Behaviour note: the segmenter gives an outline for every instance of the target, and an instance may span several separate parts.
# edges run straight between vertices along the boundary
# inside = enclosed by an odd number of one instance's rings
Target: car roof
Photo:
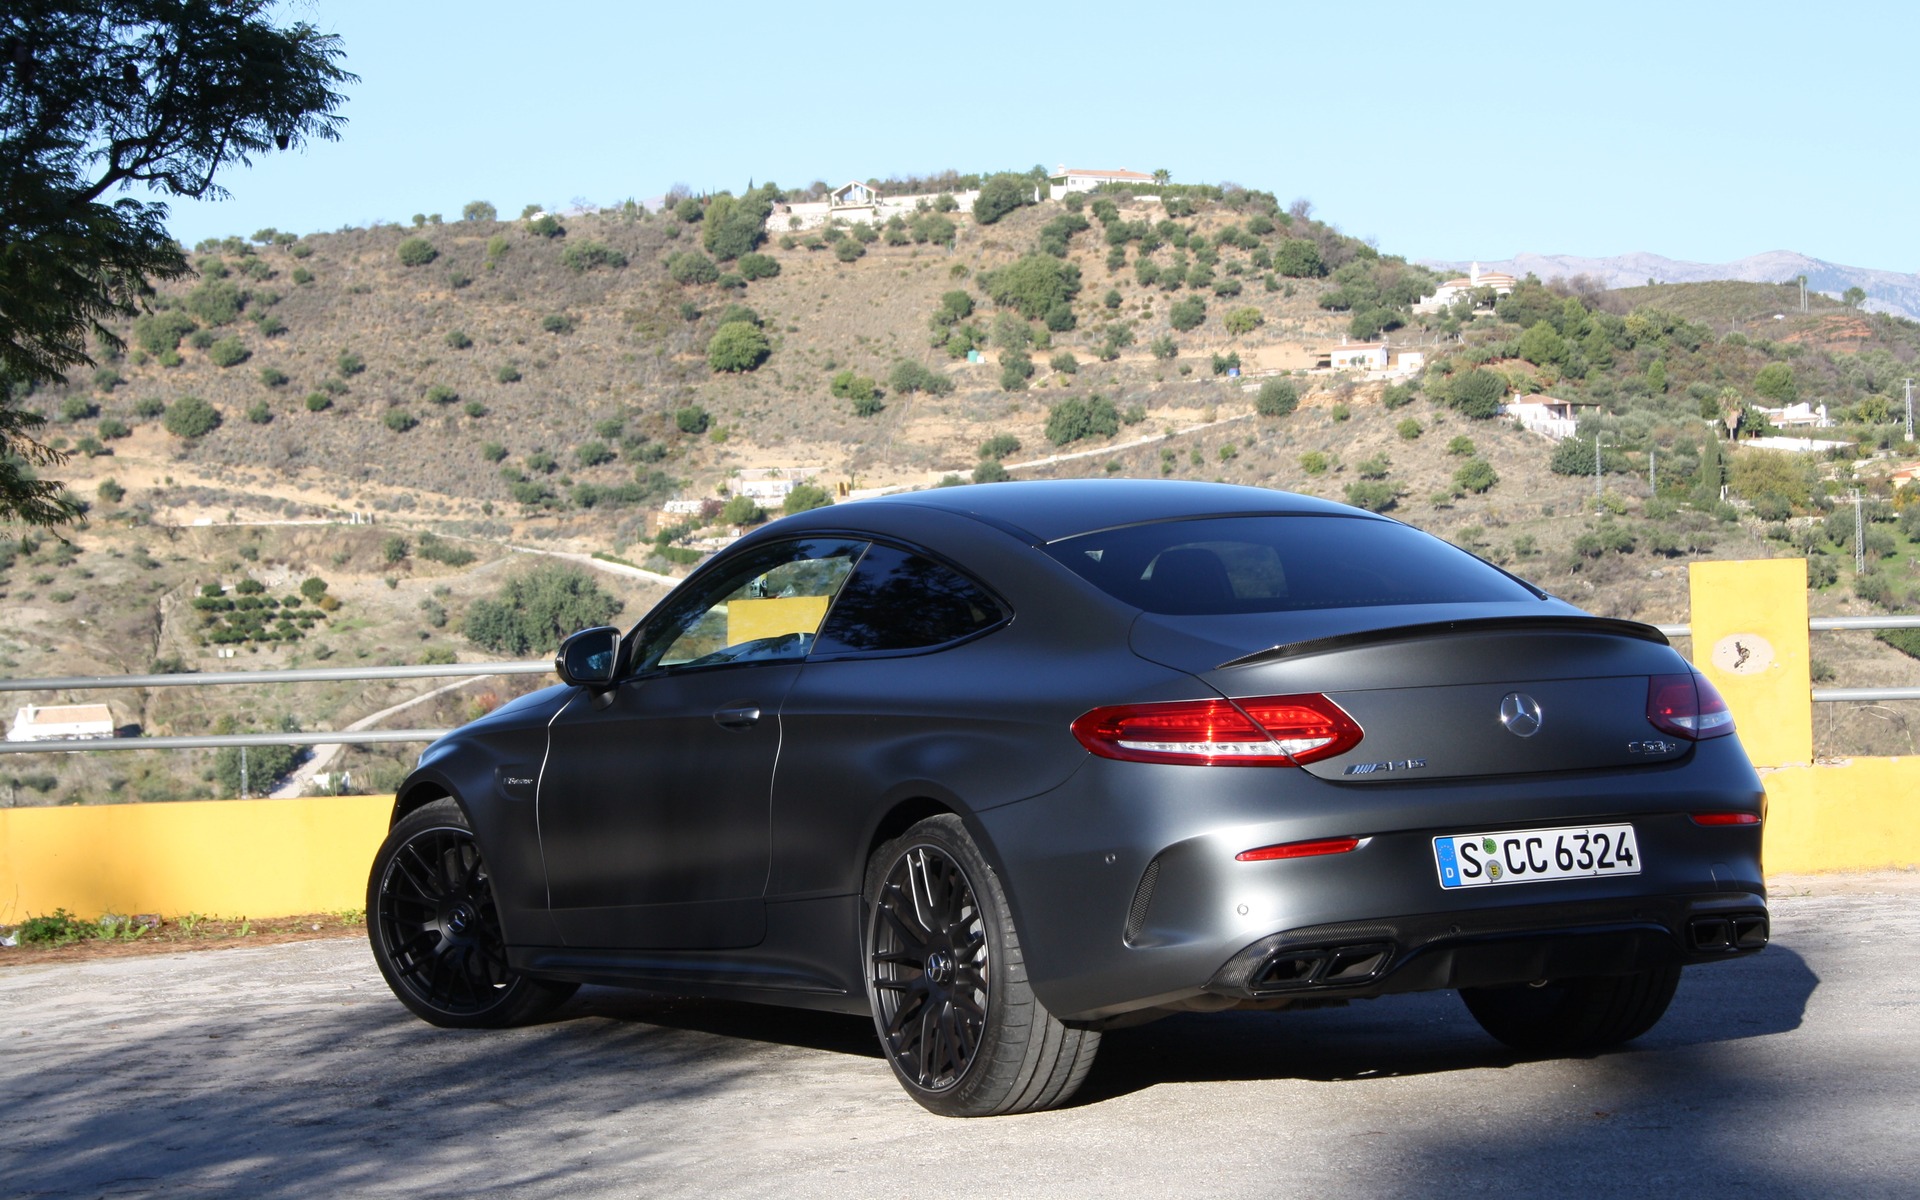
[[[969,516],[1038,544],[1099,530],[1153,521],[1231,515],[1301,514],[1373,517],[1362,510],[1309,496],[1263,488],[1179,480],[1083,479],[1010,482],[938,488],[859,501],[860,506],[913,506],[943,510]]]

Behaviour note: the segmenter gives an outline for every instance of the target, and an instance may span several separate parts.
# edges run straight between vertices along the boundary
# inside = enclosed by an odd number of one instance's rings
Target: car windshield
[[[1062,539],[1044,548],[1062,564],[1116,598],[1152,613],[1179,615],[1218,615],[1333,608],[1535,600],[1538,595],[1509,575],[1436,538],[1393,521],[1337,515],[1299,514],[1171,521],[1122,527]]]

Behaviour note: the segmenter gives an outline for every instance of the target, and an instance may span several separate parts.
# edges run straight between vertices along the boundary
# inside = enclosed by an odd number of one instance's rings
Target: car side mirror
[[[601,626],[578,631],[563,640],[554,660],[555,672],[564,683],[598,689],[610,687],[617,676],[621,631],[613,626]]]

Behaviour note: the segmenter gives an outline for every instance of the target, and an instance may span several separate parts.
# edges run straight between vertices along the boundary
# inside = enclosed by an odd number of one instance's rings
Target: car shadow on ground
[[[1326,1082],[1414,1076],[1440,1072],[1505,1068],[1533,1060],[1502,1045],[1480,1030],[1453,991],[1387,997],[1343,1006],[1286,1011],[1180,1015],[1107,1033],[1090,1077],[1074,1104],[1094,1104],[1167,1083],[1293,1079]],[[1665,1020],[1630,1046],[1637,1049],[1674,1049],[1786,1032],[1798,1027],[1819,980],[1798,953],[1778,944],[1749,959],[1688,969]],[[596,1018],[631,1028],[652,1027],[873,1059],[882,1057],[871,1021],[866,1017],[589,987],[549,1018],[554,1024]]]
[[[595,1017],[628,1026],[647,1026],[875,1059],[882,1057],[872,1020],[868,1016],[803,1010],[745,1003],[670,996],[608,987],[585,987],[544,1022],[554,1024]]]
[[[1098,1061],[1075,1103],[1093,1104],[1165,1083],[1291,1079],[1330,1082],[1413,1076],[1439,1072],[1503,1068],[1538,1060],[1507,1048],[1482,1031],[1453,991],[1385,997],[1334,1008],[1176,1016],[1144,1026],[1113,1031],[1104,1038]],[[1777,944],[1748,959],[1686,970],[1668,1015],[1652,1031],[1628,1045],[1635,1050],[1671,1050],[1788,1032],[1798,1027],[1819,980],[1800,955]]]

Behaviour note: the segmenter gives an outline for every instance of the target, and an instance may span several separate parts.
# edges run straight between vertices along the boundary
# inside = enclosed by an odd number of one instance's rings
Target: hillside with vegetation
[[[926,189],[925,206],[878,226],[783,227],[780,205],[825,189],[672,197],[667,209],[500,216],[477,200],[459,218],[298,236],[267,229],[194,247],[195,276],[165,284],[94,370],[23,397],[72,455],[61,476],[91,505],[90,524],[65,541],[38,535],[0,544],[0,669],[17,676],[540,657],[573,624],[634,620],[719,539],[772,516],[736,488],[748,468],[798,468],[811,479],[786,505],[830,503],[836,492],[1090,474],[1214,479],[1314,493],[1385,512],[1443,535],[1596,612],[1658,622],[1684,619],[1688,560],[1809,554],[1819,612],[1911,608],[1920,513],[1890,486],[1903,380],[1920,345],[1920,326],[1816,300],[1803,316],[1766,284],[1673,285],[1616,292],[1529,280],[1509,296],[1418,318],[1410,308],[1439,278],[1258,190],[1193,186],[1037,199],[1031,173],[887,182],[891,194]],[[344,726],[427,690],[420,684],[106,693],[118,721],[150,733]],[[0,766],[0,783],[20,804],[231,794],[232,756],[147,753],[16,758]],[[1795,399],[1827,405],[1853,449],[1823,456],[1785,455],[1726,443],[1723,417]],[[1912,660],[1865,634],[1820,643],[1817,669],[1857,685],[1910,679]],[[1379,339],[1427,356],[1425,373],[1391,380],[1312,368],[1344,340]],[[533,683],[505,676],[447,691],[385,721],[396,728],[455,723]],[[1820,732],[1826,749],[1911,753],[1908,720],[1848,710]],[[1496,416],[1503,400],[1537,391],[1581,405],[1580,434],[1558,445]],[[337,756],[359,786],[391,786],[411,751],[370,748]],[[1853,572],[1851,488],[1867,494],[1866,572]],[[971,214],[949,199],[979,189]]]

